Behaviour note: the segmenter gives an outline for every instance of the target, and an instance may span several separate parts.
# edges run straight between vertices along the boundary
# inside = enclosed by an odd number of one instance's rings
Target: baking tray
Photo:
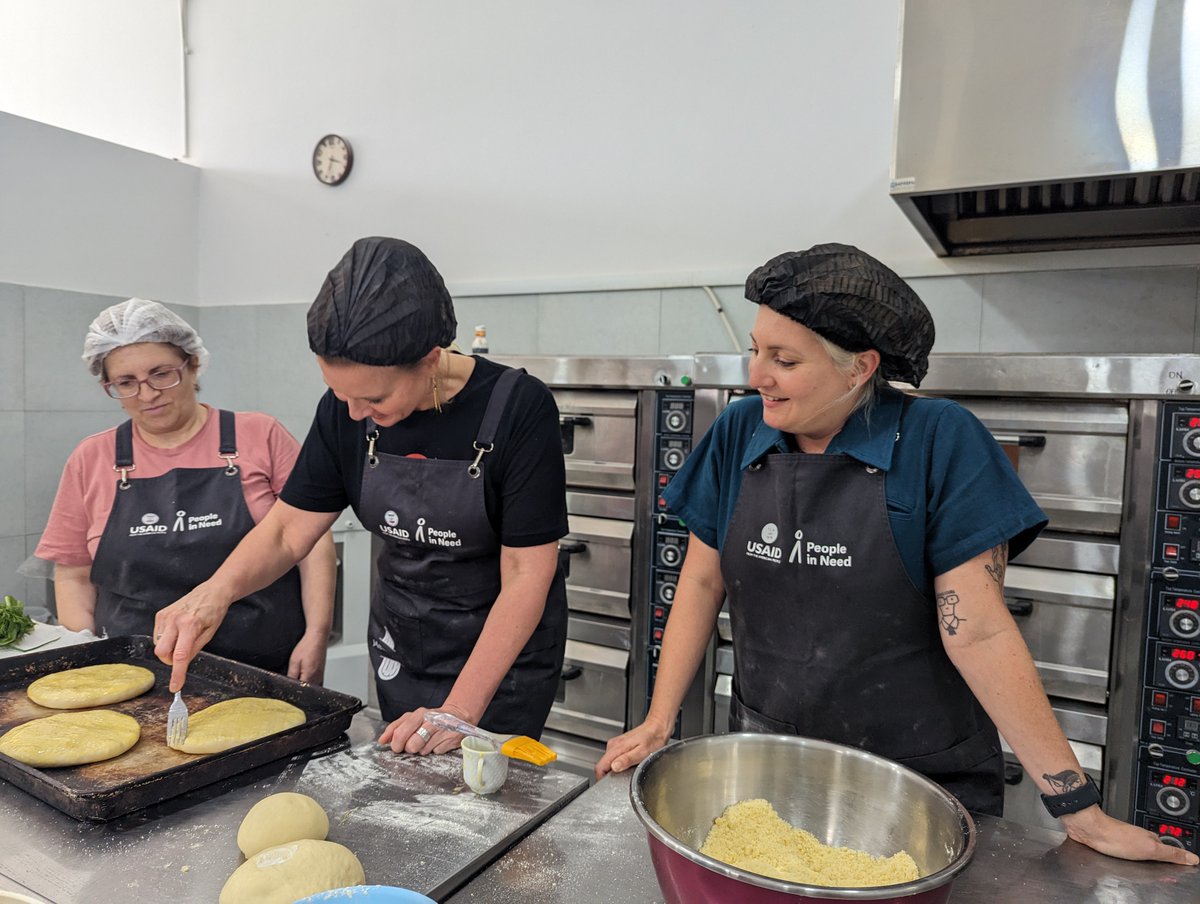
[[[170,669],[155,657],[150,637],[135,635],[80,644],[65,648],[0,659],[0,733],[29,720],[63,711],[38,706],[28,699],[24,689],[36,678],[61,670],[97,664],[126,663],[147,667],[155,674],[155,684],[148,692],[131,700],[102,707],[134,716],[142,728],[141,738],[130,751],[109,760],[78,767],[39,769],[0,755],[0,777],[77,820],[106,821],[327,742],[344,733],[363,702],[356,697],[309,684],[201,651],[190,666],[183,697],[193,715],[213,703],[240,696],[272,697],[293,704],[306,712],[306,723],[218,754],[192,755],[173,750],[165,744],[166,712],[174,696],[167,691]]]

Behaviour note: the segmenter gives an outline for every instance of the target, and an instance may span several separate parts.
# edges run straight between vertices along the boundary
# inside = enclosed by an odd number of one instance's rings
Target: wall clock
[[[329,134],[321,138],[315,146],[312,157],[312,165],[315,176],[323,184],[334,186],[341,184],[350,174],[353,164],[353,153],[350,145],[341,135]]]

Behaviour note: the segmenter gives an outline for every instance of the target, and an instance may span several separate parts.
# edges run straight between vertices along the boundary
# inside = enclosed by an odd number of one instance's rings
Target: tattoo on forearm
[[[1005,574],[1007,562],[1008,544],[1006,540],[1005,542],[991,549],[992,563],[985,566],[986,571],[996,583],[998,587],[1003,588]]]
[[[1064,794],[1080,788],[1084,783],[1082,776],[1074,770],[1065,770],[1055,774],[1043,774],[1042,778],[1048,782],[1055,794]]]
[[[955,590],[947,590],[936,595],[939,612],[939,624],[951,636],[956,634],[961,623],[966,620],[957,616],[957,607],[960,600]]]

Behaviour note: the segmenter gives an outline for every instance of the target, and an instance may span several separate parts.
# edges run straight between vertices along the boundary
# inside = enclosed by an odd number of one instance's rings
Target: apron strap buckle
[[[239,474],[239,468],[233,464],[233,460],[239,457],[237,451],[233,451],[232,453],[223,453],[219,454],[219,457],[224,459],[227,465],[225,472],[226,475],[233,476]]]
[[[119,489],[124,490],[130,487],[130,483],[127,476],[129,472],[136,469],[136,465],[132,462],[125,466],[114,465],[113,470],[120,473],[120,480],[118,484]]]
[[[379,430],[375,429],[372,433],[367,434],[368,441],[367,460],[369,467],[374,468],[379,464],[379,460],[375,453],[375,447],[380,435]]]
[[[484,454],[490,453],[494,448],[494,443],[481,444],[476,441],[473,446],[477,453],[473,462],[468,468],[468,472],[472,479],[476,479],[480,476],[482,472],[479,465]]]

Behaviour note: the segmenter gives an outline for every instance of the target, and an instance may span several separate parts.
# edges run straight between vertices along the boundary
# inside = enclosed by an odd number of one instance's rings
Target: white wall
[[[0,110],[168,157],[179,157],[185,153],[184,80],[181,16],[185,4],[176,0],[0,0]]]
[[[196,293],[196,214],[198,183],[195,167],[0,112],[0,283],[123,296],[138,295],[175,303],[190,304]]]
[[[456,2],[433,0],[344,0],[335,9],[314,0],[205,0],[190,6],[192,160],[202,167],[200,294],[202,304],[311,299],[326,271],[358,235],[393,234],[411,239],[426,250],[459,292],[739,282],[748,270],[780,251],[834,238],[857,242],[888,258],[924,254],[924,247],[887,195],[893,77],[899,9],[897,0],[755,0],[663,0]],[[338,189],[319,185],[310,172],[309,157],[317,138],[332,130],[350,138],[357,158],[353,175]]]
[[[427,250],[458,296],[735,284],[773,253],[831,239],[859,244],[909,276],[1200,264],[1200,246],[993,257],[950,261],[935,258],[887,195],[900,0],[370,0],[184,0],[188,14],[189,160],[202,168],[192,199],[169,176],[119,180],[87,172],[101,153],[58,136],[48,157],[39,141],[15,149],[0,178],[3,229],[18,242],[0,250],[0,280],[102,293],[141,293],[209,306],[307,301],[354,237],[372,234],[403,235]],[[171,0],[0,0],[0,107],[22,98],[52,122],[67,107],[74,129],[110,130],[123,143],[181,144],[180,6]],[[316,139],[330,130],[347,135],[356,149],[356,171],[341,188],[322,187],[308,164]],[[60,224],[74,245],[89,261],[61,253]]]

